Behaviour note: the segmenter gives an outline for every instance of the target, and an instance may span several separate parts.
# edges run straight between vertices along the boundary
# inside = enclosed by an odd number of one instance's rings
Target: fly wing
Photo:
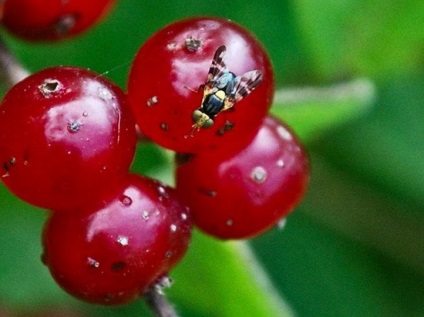
[[[214,83],[226,70],[226,66],[223,60],[224,57],[226,52],[226,47],[225,45],[221,45],[215,52],[207,77],[206,84],[213,88]]]
[[[235,83],[233,90],[229,93],[228,99],[233,103],[238,102],[247,96],[262,82],[263,76],[261,71],[257,70],[253,70],[245,73],[241,76],[239,76],[234,79]]]

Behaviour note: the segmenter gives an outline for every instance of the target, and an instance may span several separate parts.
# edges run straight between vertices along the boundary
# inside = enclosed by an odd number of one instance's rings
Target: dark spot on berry
[[[115,272],[120,271],[124,269],[126,265],[125,262],[119,261],[120,262],[116,262],[111,265],[111,270]]]
[[[193,154],[183,153],[177,153],[175,156],[175,160],[178,165],[182,165],[189,162],[194,156]]]
[[[44,97],[48,98],[55,94],[59,93],[62,88],[62,85],[58,80],[54,79],[46,79],[38,88]]]
[[[213,190],[204,188],[202,187],[201,186],[198,190],[200,194],[206,195],[210,197],[215,197],[217,196],[217,192]]]
[[[195,52],[199,50],[203,45],[203,44],[202,40],[199,39],[192,36],[191,36],[185,39],[185,46],[187,50],[191,52]]]
[[[218,136],[222,136],[226,133],[230,131],[234,128],[235,124],[233,122],[227,121],[226,121],[224,125],[219,129],[218,128],[217,132],[216,132]]]

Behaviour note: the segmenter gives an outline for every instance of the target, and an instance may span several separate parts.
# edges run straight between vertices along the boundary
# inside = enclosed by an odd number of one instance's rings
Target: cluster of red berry
[[[233,22],[215,18],[192,18],[169,25],[155,34],[143,44],[134,61],[129,77],[127,94],[102,76],[87,70],[71,67],[55,67],[44,70],[28,77],[11,88],[0,105],[0,161],[2,165],[2,181],[15,195],[33,205],[53,211],[45,226],[43,235],[44,261],[56,281],[69,293],[86,301],[103,304],[122,304],[134,299],[160,280],[184,255],[189,245],[192,222],[203,231],[222,239],[246,238],[255,236],[275,225],[295,207],[305,192],[308,178],[308,161],[302,146],[288,127],[267,114],[272,101],[274,82],[271,64],[265,50],[250,33]],[[87,2],[77,0],[57,1],[59,9],[42,13],[56,16],[45,23],[44,16],[35,14],[37,21],[21,21],[15,4],[35,10],[40,1],[5,0],[3,22],[12,31],[27,38],[48,40],[80,31],[112,5],[110,0]],[[151,179],[129,172],[137,141],[136,124],[144,138],[177,152],[176,189],[171,188]],[[62,19],[69,16],[76,19],[72,24],[75,28],[62,29]]]

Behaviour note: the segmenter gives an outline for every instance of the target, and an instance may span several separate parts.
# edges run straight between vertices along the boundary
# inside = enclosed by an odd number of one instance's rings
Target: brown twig
[[[1,84],[4,88],[8,89],[13,86],[20,81],[30,75],[30,74],[20,63],[14,56],[9,49],[6,44],[4,40],[0,37],[0,76]]]
[[[179,317],[172,305],[168,300],[163,292],[163,285],[154,284],[144,295],[145,301],[153,313],[157,317]]]

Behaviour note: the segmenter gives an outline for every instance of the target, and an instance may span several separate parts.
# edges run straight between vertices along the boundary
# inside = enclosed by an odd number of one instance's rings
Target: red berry
[[[129,175],[116,192],[104,200],[104,205],[97,210],[85,210],[73,213],[53,213],[45,226],[43,238],[44,251],[43,259],[57,283],[68,292],[78,298],[89,302],[110,305],[124,304],[143,294],[150,285],[167,272],[182,258],[187,249],[191,233],[190,219],[186,208],[177,201],[173,190],[154,181],[134,175]]]
[[[240,26],[227,20],[215,18],[191,18],[167,26],[151,37],[141,48],[136,57],[129,76],[128,91],[129,102],[135,114],[137,123],[143,134],[159,144],[176,151],[194,153],[219,147],[240,148],[251,139],[259,127],[269,108],[272,100],[274,84],[272,68],[268,57],[263,47],[252,34]],[[262,81],[254,91],[238,102],[229,110],[221,112],[213,119],[214,123],[210,129],[202,128],[189,137],[193,124],[192,113],[202,105],[203,89],[196,90],[207,81],[207,76],[215,53],[219,47],[225,45],[226,51],[223,60],[228,71],[240,76],[250,71],[257,70],[262,74]]]
[[[303,148],[289,128],[273,118],[268,117],[252,141],[247,147],[236,154],[229,154],[224,151],[209,153],[200,153],[179,164],[177,170],[177,190],[181,198],[191,209],[194,224],[204,231],[216,237],[224,239],[233,239],[253,237],[267,230],[294,209],[304,195],[307,185],[309,172],[307,157]]]
[[[2,165],[2,181],[14,194],[31,204],[48,209],[59,210],[73,209],[84,204],[93,202],[106,190],[110,190],[117,179],[125,176],[132,161],[135,149],[136,137],[133,117],[126,103],[126,98],[121,89],[97,74],[83,69],[64,67],[57,67],[44,70],[25,79],[13,87],[6,95],[0,108],[0,161]]]
[[[3,24],[9,31],[18,36],[28,40],[56,40],[76,35],[84,31],[93,25],[111,9],[116,0],[89,0],[91,1],[79,0],[6,0],[4,4],[3,19]]]

